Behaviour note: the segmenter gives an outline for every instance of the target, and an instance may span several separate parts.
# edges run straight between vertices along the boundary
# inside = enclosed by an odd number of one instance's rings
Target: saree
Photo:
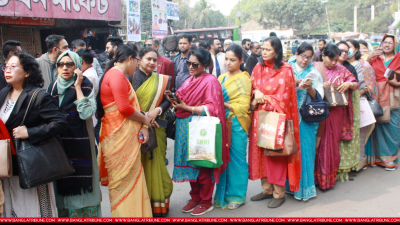
[[[186,80],[176,93],[182,101],[186,103],[189,106],[206,106],[211,116],[219,117],[222,127],[226,127],[225,120],[226,120],[225,116],[224,101],[221,86],[216,77],[211,74],[205,73],[196,79],[192,76]],[[176,112],[176,136],[174,150],[174,167],[172,180],[175,182],[196,182],[200,171],[200,167],[193,166],[190,162],[187,161],[188,156],[187,141],[187,127],[192,118],[192,112],[190,112],[179,109]],[[213,169],[214,182],[219,183],[219,177],[226,168],[227,164],[230,160],[229,150],[227,143],[226,129],[222,129],[223,136],[222,147],[222,156],[223,164],[218,168]],[[203,109],[203,115],[206,115],[204,111]]]
[[[341,156],[340,155],[339,142],[345,137],[353,137],[353,128],[354,124],[353,117],[353,110],[352,98],[349,98],[349,107],[329,107],[329,116],[324,122],[320,123],[320,127],[318,131],[315,165],[315,183],[323,190],[329,189],[334,187],[337,179],[337,173],[339,169]],[[356,82],[354,75],[343,66],[339,65],[335,65],[335,67],[330,70],[324,67],[323,62],[318,62],[314,65],[320,73],[324,81],[326,81],[332,78],[340,76],[343,78],[343,82]],[[352,91],[349,89],[349,96],[352,96]]]
[[[250,131],[249,156],[249,179],[256,180],[263,178],[267,178],[268,183],[283,186],[285,186],[287,178],[289,183],[289,187],[291,191],[297,191],[300,185],[301,161],[299,122],[296,92],[295,82],[292,67],[285,61],[279,70],[275,70],[273,63],[269,63],[265,61],[266,66],[262,66],[261,64],[257,64],[253,70],[251,78],[253,91],[258,90],[264,94],[267,100],[263,106],[260,103],[257,110],[271,111],[275,110],[280,113],[286,114],[286,119],[293,120],[294,132],[298,150],[298,154],[280,157],[268,157],[264,155],[264,149],[258,147],[255,133],[257,132],[257,118],[253,115]]]
[[[372,99],[376,99],[377,94],[376,79],[375,71],[374,71],[369,63],[363,59],[359,59],[358,61],[354,61],[352,64],[357,70],[360,82],[359,90],[363,89],[368,92]],[[368,142],[370,136],[375,127],[375,123],[367,126],[360,129],[360,141],[359,162],[357,166],[352,169],[359,171],[365,167],[367,163],[366,148],[370,149],[370,146],[371,142]],[[361,97],[366,97],[365,95]]]
[[[169,209],[170,198],[173,188],[173,184],[165,163],[167,145],[166,133],[165,128],[159,128],[155,127],[158,147],[144,154],[142,154],[141,159],[143,165],[149,197],[151,202],[154,217],[167,216]],[[144,112],[149,112],[159,106],[163,98],[163,94],[169,85],[170,77],[161,74],[153,73],[150,78],[139,87],[136,92],[140,106]]]
[[[227,165],[226,170],[221,175],[216,190],[214,199],[216,207],[220,207],[224,209],[230,204],[241,204],[245,203],[247,190],[249,173],[248,170],[248,164],[246,159],[247,153],[247,141],[251,120],[249,111],[250,107],[251,91],[251,84],[250,75],[245,71],[232,77],[228,80],[226,80],[227,73],[218,77],[218,79],[221,84],[224,101],[232,105],[233,112],[225,108],[225,114],[226,118],[232,121],[231,140],[229,153],[231,160]]]
[[[394,70],[400,70],[400,55],[398,52],[397,46],[399,42],[397,38],[391,35],[386,34],[384,37],[391,36],[395,39],[395,57],[391,60],[384,62],[384,56],[377,56],[371,60],[371,65],[375,71],[377,80],[377,84],[379,92],[377,100],[384,110],[384,116],[377,118],[376,127],[371,136],[371,149],[366,153],[368,158],[367,163],[371,165],[377,164],[386,168],[396,168],[398,164],[398,153],[400,142],[400,87],[395,88],[388,84],[384,75],[387,69]]]
[[[294,192],[290,192],[288,185],[287,186],[286,192],[293,194],[295,199],[307,201],[309,199],[317,196],[314,179],[314,169],[316,145],[317,131],[318,131],[319,123],[308,123],[303,120],[299,113],[300,127],[299,125],[300,130],[301,160],[301,173],[300,186],[298,191]],[[295,80],[303,79],[312,71],[320,76],[314,79],[312,86],[317,90],[317,86],[322,85],[323,83],[322,78],[320,74],[315,68],[311,62],[308,67],[301,71],[296,69],[296,59],[297,58],[293,57],[289,60],[289,64],[291,64],[294,70]],[[308,94],[307,90],[301,90],[297,89],[298,112],[303,104],[307,99]],[[324,92],[319,94],[323,96]]]
[[[122,115],[119,111],[115,102],[113,102],[103,107],[106,113],[102,119],[102,124],[100,132],[100,142],[98,158],[98,162],[100,169],[100,180],[103,185],[108,185],[111,205],[111,217],[152,217],[152,211],[141,161],[140,144],[138,138],[138,133],[142,126],[140,122],[131,120]],[[131,87],[129,94],[129,98],[130,104],[137,110],[141,110],[135,93]]]

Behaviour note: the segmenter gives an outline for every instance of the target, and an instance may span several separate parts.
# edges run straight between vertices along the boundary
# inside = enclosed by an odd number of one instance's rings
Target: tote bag
[[[191,121],[188,126],[188,138],[187,142],[188,156],[188,160],[192,165],[202,167],[212,168],[216,168],[220,167],[223,163],[222,158],[222,127],[220,121],[218,117],[211,117],[206,107],[204,107],[206,112],[207,116],[193,116]]]

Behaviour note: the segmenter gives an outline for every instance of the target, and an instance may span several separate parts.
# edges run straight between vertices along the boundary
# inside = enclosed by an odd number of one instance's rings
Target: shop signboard
[[[121,21],[121,3],[116,4],[114,0],[0,0],[0,16],[27,17],[54,18],[73,19],[96,20],[117,21]]]
[[[0,24],[16,25],[35,26],[55,26],[56,19],[51,18],[47,18],[27,17],[14,17],[0,16]]]
[[[140,0],[126,0],[127,16],[127,40],[130,41],[134,41],[138,42],[141,41],[141,27],[140,6]]]

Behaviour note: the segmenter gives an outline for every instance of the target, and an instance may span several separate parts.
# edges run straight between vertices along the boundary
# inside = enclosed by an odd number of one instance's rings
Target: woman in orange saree
[[[299,184],[301,168],[299,124],[299,120],[297,108],[297,99],[294,74],[291,65],[282,61],[282,45],[279,39],[275,37],[270,37],[264,41],[262,55],[263,61],[254,67],[251,79],[253,87],[254,101],[251,103],[253,111],[275,111],[286,115],[286,119],[293,120],[294,132],[298,153],[290,156],[272,157],[264,156],[264,149],[258,147],[256,138],[258,122],[257,114],[253,113],[250,135],[249,152],[249,171],[251,180],[256,180],[261,179],[263,191],[259,194],[252,197],[251,201],[257,201],[265,199],[272,199],[267,207],[272,208],[276,208],[282,205],[285,201],[285,183],[288,178],[290,190],[296,192],[299,188]]]
[[[108,68],[113,67],[106,72],[100,82],[100,88],[97,100],[98,107],[98,115],[102,122],[100,133],[100,145],[98,157],[98,162],[100,169],[100,177],[102,185],[108,185],[111,205],[111,217],[152,217],[152,210],[145,180],[141,158],[139,134],[143,134],[144,144],[148,139],[148,126],[150,126],[150,118],[141,114],[138,100],[136,94],[124,74],[134,74],[137,67],[137,54],[132,47],[125,45],[118,47],[115,53],[115,58],[109,63]]]

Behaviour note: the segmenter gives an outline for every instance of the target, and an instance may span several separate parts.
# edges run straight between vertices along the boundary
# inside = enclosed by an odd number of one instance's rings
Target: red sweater
[[[129,99],[129,93],[131,86],[129,82],[123,73],[117,69],[112,69],[107,72],[104,76],[101,86],[101,101],[104,106],[109,104],[115,101],[117,107],[121,114],[125,116],[125,117],[129,117],[134,114],[135,110],[130,104]]]

